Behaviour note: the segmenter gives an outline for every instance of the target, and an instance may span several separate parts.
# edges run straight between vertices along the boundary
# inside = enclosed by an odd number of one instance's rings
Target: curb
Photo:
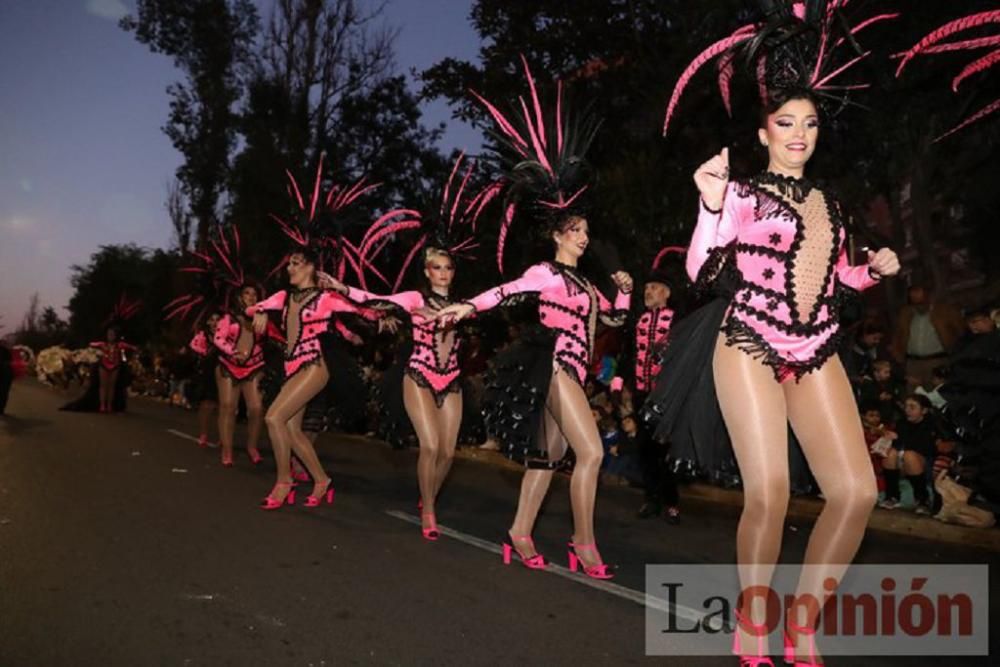
[[[875,508],[869,520],[868,529],[890,534],[902,535],[910,538],[978,548],[1000,552],[1000,531],[996,528],[975,528],[940,522],[928,516],[919,516],[904,510],[887,510]],[[739,509],[743,507],[743,494],[741,490],[727,489],[702,483],[681,484],[679,490],[682,500],[702,502]],[[498,452],[471,447],[459,447],[456,451],[456,458],[522,472],[523,467]],[[787,519],[815,520],[825,504],[823,500],[813,497],[794,497],[790,500]],[[642,490],[629,487],[616,487],[630,490],[638,495]]]

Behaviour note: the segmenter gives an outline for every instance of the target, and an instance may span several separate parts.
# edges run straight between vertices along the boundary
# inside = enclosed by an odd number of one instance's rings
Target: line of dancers
[[[464,335],[462,323],[505,305],[532,301],[540,326],[499,355],[482,399],[485,424],[507,455],[525,464],[516,513],[502,539],[504,564],[517,559],[529,569],[546,569],[548,561],[533,544],[533,529],[556,468],[571,449],[575,462],[570,483],[573,529],[567,544],[569,567],[596,580],[615,576],[599,552],[593,519],[603,447],[583,389],[599,324],[621,326],[629,316],[634,282],[609,248],[591,244],[593,172],[585,156],[600,126],[596,117],[569,109],[560,83],[549,106],[525,61],[526,93],[508,113],[479,94],[473,94],[493,122],[494,173],[477,189],[476,164],[459,155],[433,210],[397,209],[383,214],[361,234],[353,234],[344,211],[376,186],[362,182],[324,187],[322,159],[306,196],[289,173],[293,214],[273,217],[291,243],[283,262],[289,287],[266,297],[242,272],[237,229],[224,230],[189,270],[203,274],[201,288],[172,302],[170,317],[196,315],[200,327],[190,345],[204,360],[200,370],[202,440],[206,439],[212,399],[217,396],[223,465],[233,463],[233,426],[239,396],[246,401],[249,423],[248,456],[257,464],[260,428],[266,424],[276,461],[276,482],[260,506],[271,511],[296,502],[292,453],[314,483],[305,506],[334,502],[333,481],[315,453],[308,417],[311,406],[350,408],[360,392],[357,371],[345,350],[371,332],[409,321],[410,344],[381,393],[388,424],[416,432],[422,536],[438,540],[436,501],[451,467],[463,413],[459,352]],[[707,474],[738,468],[746,499],[736,538],[741,587],[768,586],[779,552],[794,467],[807,464],[827,501],[806,548],[805,563],[818,566],[800,581],[798,592],[823,599],[825,580],[841,580],[859,545],[877,492],[849,382],[835,353],[839,335],[838,306],[846,293],[869,288],[900,269],[890,249],[870,250],[866,264],[851,265],[843,206],[832,194],[804,177],[828,109],[822,102],[846,92],[828,85],[836,59],[838,21],[793,13],[735,35],[709,56],[747,49],[763,94],[758,139],[767,154],[767,168],[753,176],[732,179],[726,147],[693,174],[700,197],[697,222],[686,254],[686,269],[705,305],[677,323],[654,288],[636,328],[635,359],[642,427],[651,455],[662,463],[667,445],[674,465]],[[503,273],[508,240],[536,236],[547,249],[548,259],[531,264],[521,275],[465,300],[455,299],[454,280],[460,264],[478,244],[480,218],[497,201],[500,212],[496,266]],[[733,650],[742,665],[771,665],[760,598],[740,601]],[[821,664],[814,638],[819,608],[794,608],[785,620],[785,657],[797,666]],[[284,377],[270,402],[263,400],[267,341],[282,346]],[[418,240],[394,256],[406,258],[392,281],[381,260],[386,247],[409,234]],[[789,47],[790,40],[825,39],[827,54]],[[592,281],[579,263],[589,249],[595,250],[600,270]],[[418,289],[400,290],[414,261],[421,277]],[[678,84],[666,115],[669,123],[692,70]],[[769,30],[787,40],[749,39]],[[816,31],[786,31],[816,19]],[[606,281],[614,288],[608,296],[595,284]],[[799,445],[788,442],[789,421]],[[384,289],[369,289],[369,280],[381,281]]]

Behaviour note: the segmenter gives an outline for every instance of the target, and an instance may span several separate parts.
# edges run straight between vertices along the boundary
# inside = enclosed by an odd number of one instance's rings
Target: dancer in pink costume
[[[661,419],[657,432],[673,439],[674,455],[710,471],[724,461],[715,439],[692,438],[677,426],[691,423],[690,415],[710,415],[716,396],[744,485],[744,507],[737,532],[737,557],[742,590],[768,587],[779,552],[790,487],[787,427],[790,422],[826,503],[811,535],[798,588],[798,600],[824,600],[824,581],[840,581],[860,544],[877,491],[854,397],[836,352],[840,337],[839,304],[847,292],[866,289],[900,269],[892,250],[869,251],[867,265],[852,266],[848,255],[845,216],[837,199],[804,177],[805,166],[815,150],[824,118],[852,102],[849,96],[869,84],[843,81],[846,72],[868,54],[855,51],[861,30],[896,18],[895,13],[870,17],[854,27],[841,13],[843,2],[765,3],[766,21],[741,28],[703,53],[680,78],[666,116],[669,123],[681,91],[696,69],[718,54],[724,71],[737,57],[755,66],[764,106],[758,137],[769,155],[766,170],[750,178],[730,180],[727,148],[695,170],[694,179],[701,196],[698,219],[688,251],[687,271],[698,286],[725,284],[720,297],[676,326],[658,384],[648,401],[648,411]],[[745,666],[769,665],[765,601],[758,596],[740,596],[733,650]],[[820,610],[816,604],[795,604],[784,618],[785,661],[800,667],[822,664],[813,639]],[[715,384],[703,385],[697,378],[710,362]],[[749,47],[739,55],[732,48],[745,43]],[[728,101],[728,77],[720,90]],[[837,102],[824,108],[818,100]],[[697,430],[712,432],[704,423]]]
[[[89,346],[100,351],[100,360],[97,367],[99,388],[99,413],[110,413],[115,410],[114,403],[122,367],[127,363],[127,354],[136,352],[137,348],[121,339],[122,326],[140,310],[143,305],[138,301],[131,301],[123,294],[115,306],[107,322],[106,340],[90,342]],[[124,395],[124,389],[119,389],[120,393]]]
[[[283,232],[293,240],[293,249],[284,260],[291,289],[280,291],[261,302],[247,305],[246,316],[253,318],[254,329],[259,335],[270,327],[268,312],[280,312],[285,339],[284,384],[268,410],[265,419],[276,460],[277,480],[272,490],[262,502],[261,509],[273,510],[295,501],[290,458],[292,451],[308,470],[314,486],[304,505],[311,507],[333,503],[334,491],[331,478],[322,467],[312,442],[302,430],[302,422],[307,404],[330,384],[347,379],[337,377],[349,370],[336,360],[335,338],[346,334],[335,320],[346,313],[377,320],[379,314],[357,307],[336,291],[318,288],[317,273],[326,264],[331,265],[335,274],[342,277],[349,264],[364,282],[364,272],[361,267],[365,260],[340,230],[343,210],[374,187],[360,182],[348,187],[334,186],[322,197],[320,191],[323,162],[322,156],[317,169],[311,200],[306,204],[294,179],[289,173],[290,188],[297,205],[292,223],[273,215]]]
[[[398,289],[413,257],[421,250],[425,286],[420,289],[382,296],[334,281],[330,284],[353,301],[372,307],[389,307],[400,310],[411,321],[412,345],[408,358],[385,374],[383,401],[392,439],[399,439],[404,419],[416,430],[419,446],[417,470],[423,538],[433,541],[438,539],[435,502],[452,464],[463,413],[461,382],[458,358],[462,337],[455,329],[444,326],[434,318],[440,310],[452,303],[451,294],[456,269],[454,260],[475,247],[474,236],[479,215],[500,190],[499,184],[491,184],[475,193],[466,192],[476,165],[472,161],[460,174],[465,155],[459,155],[443,188],[438,211],[399,210],[394,221],[384,218],[376,224],[362,245],[362,252],[373,247],[386,233],[399,231],[418,220],[425,232],[408,254],[394,287]]]
[[[515,552],[527,568],[544,569],[546,561],[536,550],[530,534],[555,470],[570,447],[576,459],[570,486],[574,531],[568,546],[570,568],[576,571],[581,564],[587,576],[608,580],[614,575],[596,548],[593,515],[603,447],[583,389],[599,319],[612,326],[623,324],[629,304],[633,280],[621,270],[611,276],[619,291],[612,304],[576,267],[590,243],[589,225],[583,205],[592,178],[584,156],[599,123],[589,115],[570,121],[562,103],[562,85],[558,84],[555,114],[544,113],[530,72],[525,61],[532,111],[522,98],[522,114],[511,119],[477,94],[499,127],[495,135],[509,184],[498,249],[498,263],[502,270],[505,239],[515,218],[534,225],[555,249],[554,260],[533,265],[520,278],[480,294],[468,302],[448,306],[437,314],[444,322],[457,321],[509,301],[529,295],[538,299],[539,332],[497,360],[497,373],[483,399],[488,426],[509,454],[527,463],[517,512],[510,530],[503,536],[503,558],[507,564]]]

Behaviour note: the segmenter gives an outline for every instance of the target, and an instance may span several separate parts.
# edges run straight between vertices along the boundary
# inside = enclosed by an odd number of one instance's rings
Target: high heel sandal
[[[433,512],[423,513],[421,517],[429,517],[429,522],[430,526],[426,528],[421,527],[423,538],[431,541],[436,541],[439,536],[439,531],[436,522],[436,518]]]
[[[270,493],[262,501],[260,508],[266,510],[274,510],[286,505],[294,505],[296,493],[294,486],[292,482],[276,482],[274,487]],[[291,487],[285,497],[279,500],[272,495],[277,487]]]
[[[316,507],[320,506],[325,496],[326,504],[330,505],[333,504],[335,492],[332,483],[332,478],[328,478],[325,490],[319,495],[315,495],[315,484],[314,487],[313,493],[306,497],[304,504],[305,507]]]
[[[297,482],[306,482],[310,480],[310,477],[307,472],[301,470],[297,470],[293,467],[291,471],[291,475],[293,480]]]
[[[256,466],[260,464],[262,460],[262,457],[259,452],[257,448],[252,449],[248,447],[247,449],[247,453],[253,465]]]
[[[526,557],[514,544],[515,540],[525,542],[530,546],[532,550],[536,550],[531,536],[514,536],[508,532],[504,534],[501,542],[502,546],[502,556],[504,565],[510,565],[512,554],[516,553],[525,567],[535,570],[541,570],[547,568],[547,563],[542,555],[536,552],[535,555]]]
[[[208,435],[203,433],[199,435],[198,444],[197,442],[199,448],[208,448]]]
[[[815,629],[802,627],[799,626],[786,619],[786,626],[789,628],[797,635],[801,634],[807,636],[809,641],[809,661],[800,660],[796,657],[795,652],[796,647],[794,642],[789,634],[787,629],[783,632],[784,642],[784,662],[795,667],[823,667],[822,663],[816,663],[815,638]]]
[[[231,451],[227,453],[224,449],[221,454],[221,463],[223,467],[233,467],[233,456]]]
[[[766,646],[767,628],[766,624],[756,625],[749,622],[738,609],[734,611],[739,625],[733,634],[733,644],[732,653],[740,659],[740,667],[775,667],[772,659],[765,654]],[[757,648],[756,655],[751,655],[744,653],[740,641],[739,626],[744,626],[753,630],[757,638]]]
[[[569,548],[568,552],[569,568],[572,572],[576,572],[578,568],[582,566],[584,574],[591,578],[603,580],[612,579],[614,574],[610,569],[608,565],[602,562],[597,565],[587,567],[578,556],[580,550],[593,551],[600,561],[600,555],[597,550],[596,543],[582,544],[576,544],[571,541],[567,543]]]

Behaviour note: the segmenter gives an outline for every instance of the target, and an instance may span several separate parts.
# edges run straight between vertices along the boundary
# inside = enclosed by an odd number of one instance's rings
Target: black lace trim
[[[842,330],[838,330],[814,352],[812,358],[806,361],[790,361],[781,356],[762,335],[737,318],[729,316],[721,329],[726,338],[726,345],[737,348],[771,368],[776,381],[780,383],[792,377],[797,382],[805,375],[823,366],[826,361],[838,351],[843,334]]]
[[[285,373],[285,383],[303,370],[307,368],[321,363],[325,364],[325,360],[323,354],[318,351],[313,351],[309,353],[315,356],[300,365],[290,374]],[[301,354],[291,359],[286,359],[286,361],[291,361],[306,355],[305,354]],[[328,368],[328,372],[332,377],[332,370]]]
[[[750,180],[755,183],[761,185],[774,185],[782,195],[790,197],[797,203],[803,203],[813,189],[818,186],[806,178],[796,178],[767,171],[763,171]]]
[[[731,243],[725,246],[717,246],[710,249],[707,257],[700,268],[693,286],[696,296],[701,297],[707,295],[727,264],[734,264],[735,260],[734,252],[736,247],[736,243]]]
[[[242,378],[237,378],[229,369],[225,363],[219,363],[218,366],[222,374],[230,379],[233,383],[238,385],[252,380],[260,374],[264,372],[265,368],[263,361],[261,361],[259,366],[253,370],[246,376]],[[238,367],[243,367],[238,364],[232,364]]]

